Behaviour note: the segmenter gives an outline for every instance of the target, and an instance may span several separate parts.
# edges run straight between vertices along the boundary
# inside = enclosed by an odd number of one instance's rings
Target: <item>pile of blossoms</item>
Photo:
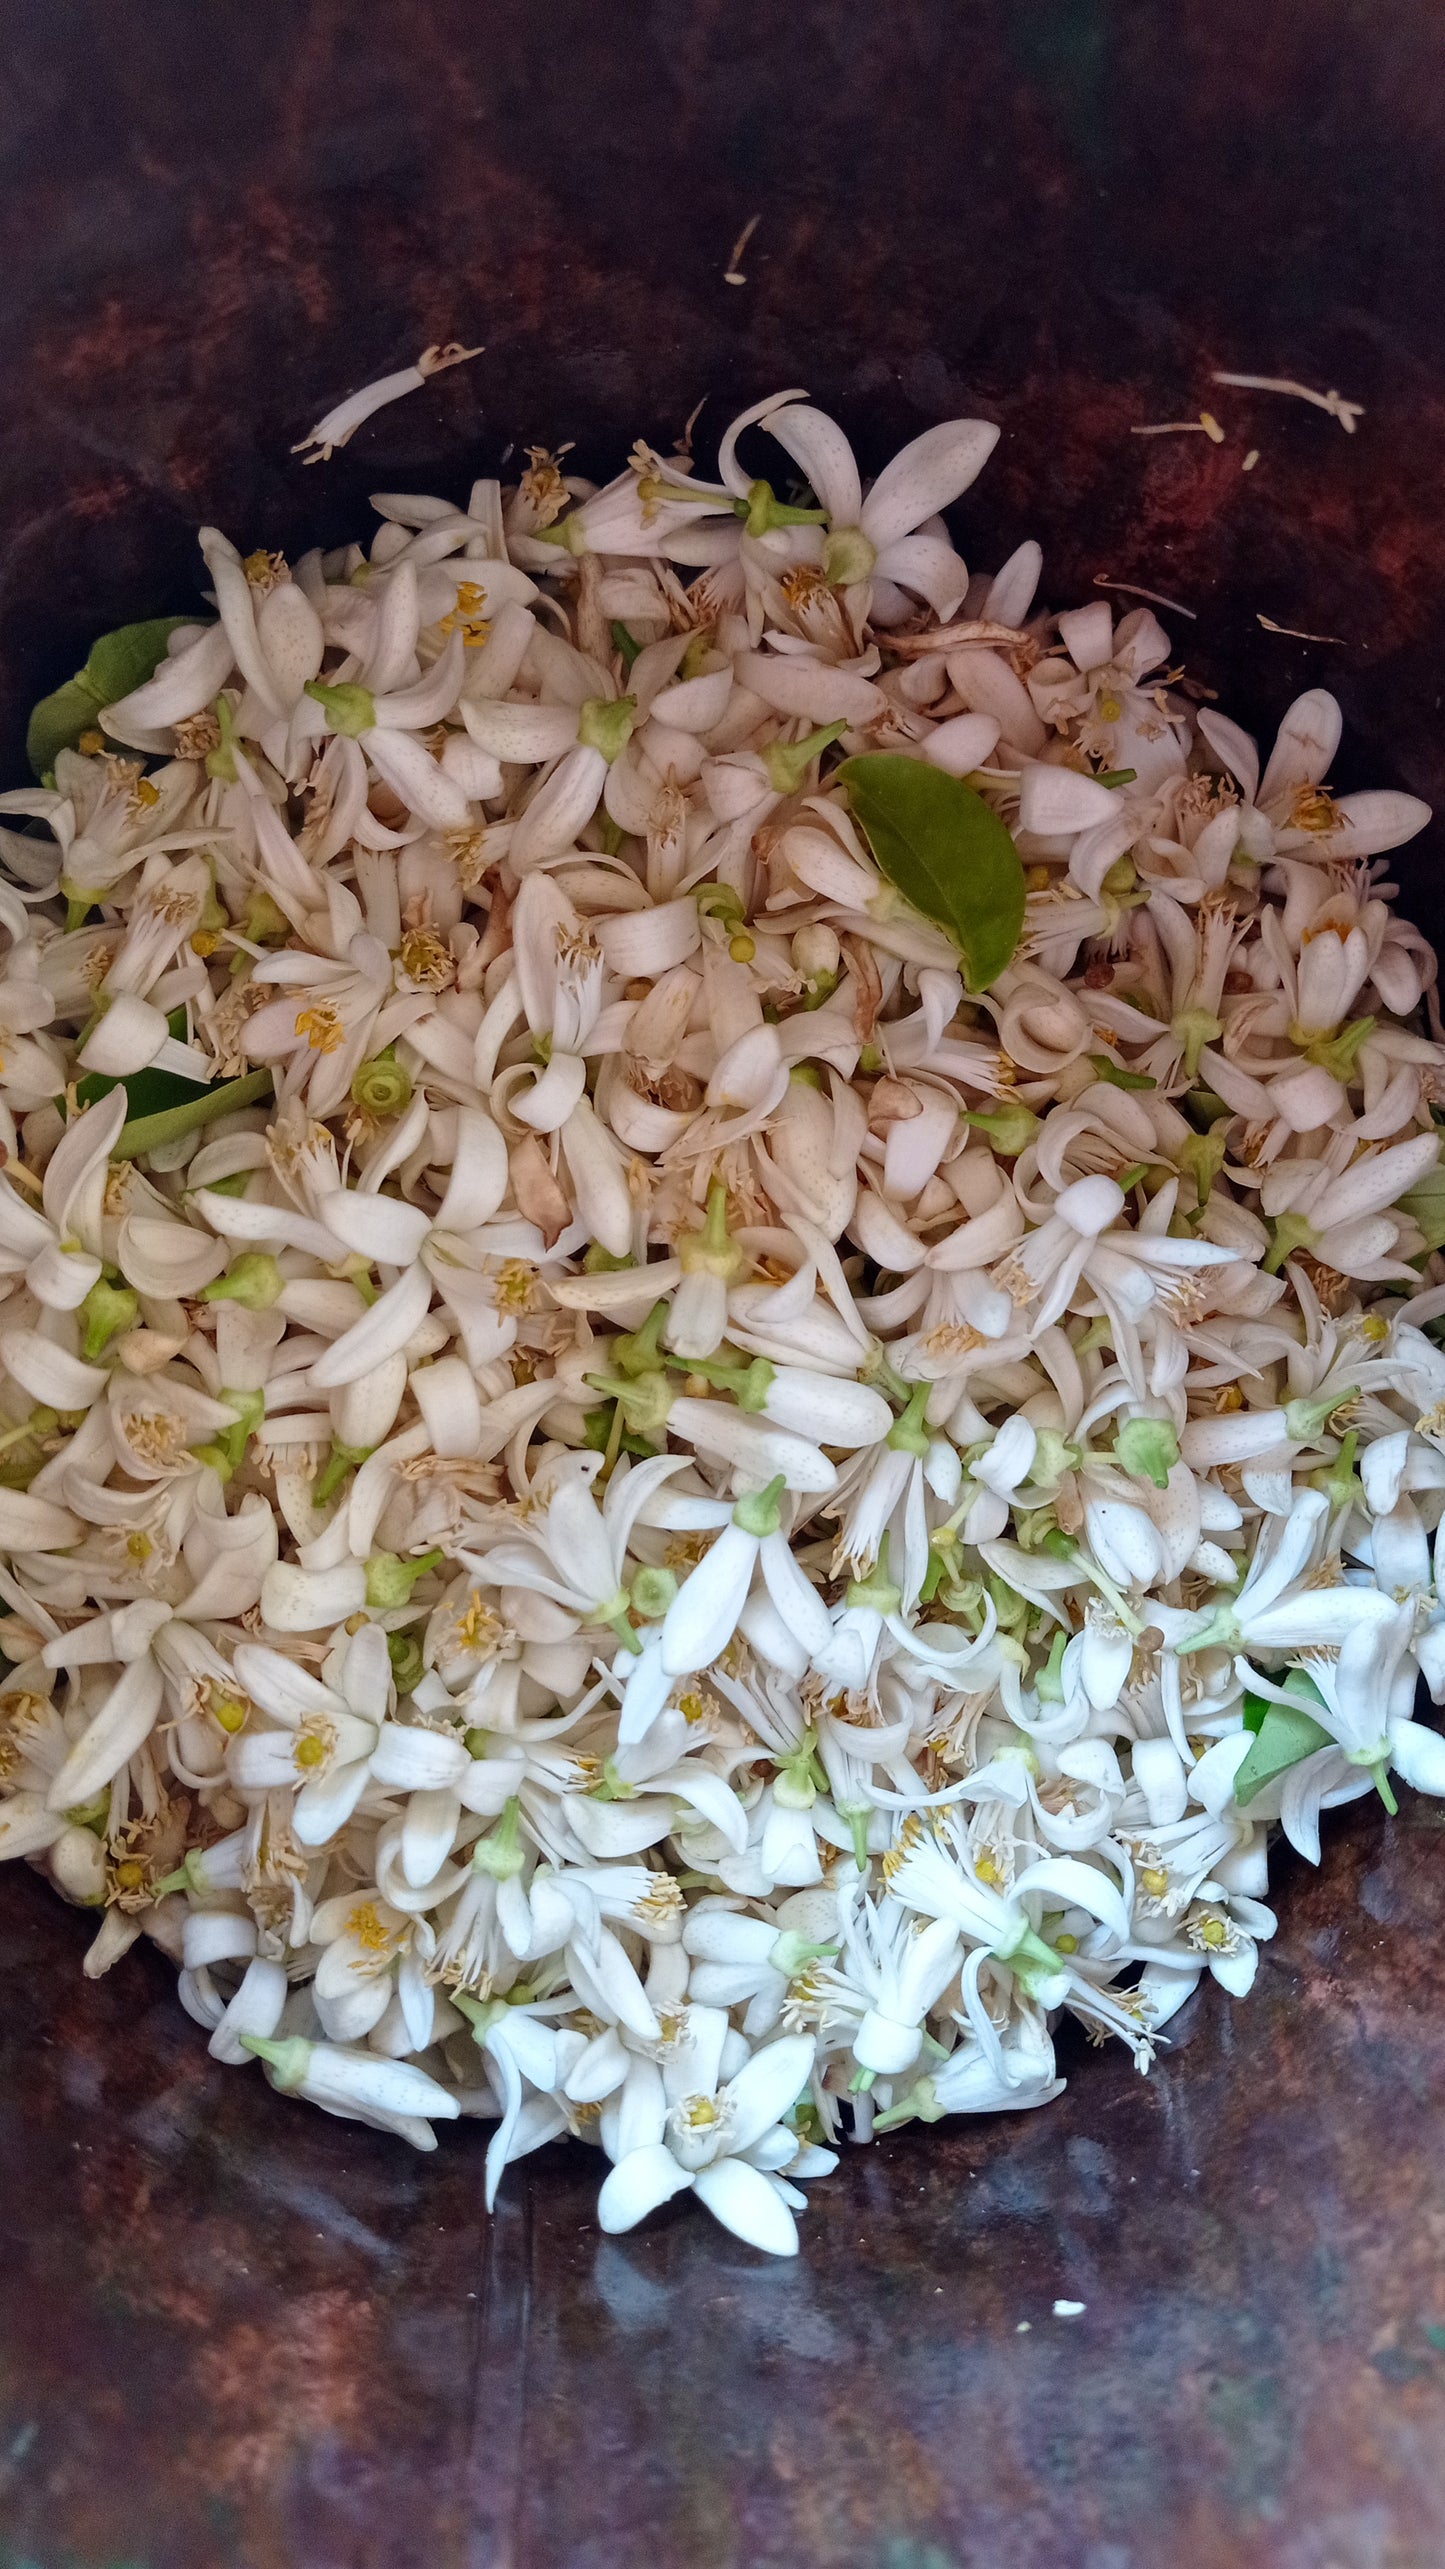
[[[515,488],[478,480],[467,503],[384,493],[372,542],[286,561],[204,530],[205,607],[109,638],[31,726],[40,784],[4,795],[0,984],[0,1845],[96,1916],[92,1975],[152,1936],[217,2061],[429,2149],[442,2120],[487,2117],[489,2201],[510,2161],[565,2133],[599,2148],[602,2227],[623,2231],[685,2189],[739,2237],[780,2255],[842,2138],[1053,2100],[1060,2019],[1124,2042],[1141,2068],[1203,1974],[1244,1996],[1265,1938],[1270,1844],[1318,1859],[1320,1811],[1397,1784],[1445,1793],[1445,1741],[1415,1717],[1418,1677],[1445,1698],[1445,1623],[1431,1551],[1445,1504],[1444,1222],[1434,1108],[1445,1088],[1432,956],[1396,912],[1380,860],[1429,817],[1401,792],[1331,793],[1339,708],[1317,689],[1290,707],[1268,760],[1179,668],[1151,610],[1036,611],[1037,545],[971,574],[941,517],[987,462],[996,430],[952,421],[906,446],[866,492],[842,430],[792,391],[733,422],[712,480],[644,447],[600,490],[536,450]]]

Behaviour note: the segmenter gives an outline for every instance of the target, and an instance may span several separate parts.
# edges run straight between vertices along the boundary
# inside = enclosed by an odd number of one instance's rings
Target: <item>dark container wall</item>
[[[666,445],[702,395],[701,456],[734,406],[798,381],[841,417],[874,467],[904,438],[960,410],[1000,419],[1004,439],[959,524],[980,563],[1037,533],[1058,603],[1105,575],[1179,599],[1175,647],[1240,717],[1267,729],[1303,685],[1330,684],[1346,705],[1349,772],[1442,799],[1445,20],[1423,0],[698,0],[599,9],[577,0],[152,0],[143,8],[12,0],[0,116],[0,742],[17,783],[25,712],[109,623],[190,602],[198,522],[286,549],[360,529],[371,489],[464,487],[514,442],[576,440],[586,466],[613,468],[636,432]],[[0,1878],[6,1993],[0,2114],[0,2569],[1067,2569],[1434,2569],[1445,2560],[1445,2075],[1439,1810],[1411,1802],[1392,1833],[1363,1805],[1337,1823],[1322,1877],[1284,1868],[1281,1933],[1247,2007],[1195,2000],[1151,2079],[1079,2044],[1067,2097],[1047,2114],[913,2131],[849,2160],[815,2196],[798,2265],[771,2269],[685,2208],[616,2243],[591,2227],[596,2161],[556,2151],[509,2174],[495,2222],[481,2213],[481,2132],[447,2133],[434,2160],[308,2114],[209,2061],[148,1953],[93,1988],[78,1976],[87,1930],[17,1867]],[[342,392],[455,334],[487,353],[372,423],[329,465],[305,471],[288,449]],[[1215,366],[1297,376],[1366,404],[1357,436],[1305,406],[1213,387]],[[1438,858],[1424,840],[1400,864],[1414,915],[1439,932]],[[1229,434],[1140,441],[1129,426],[1207,407]],[[741,288],[722,280],[733,240],[756,213]],[[1339,643],[1270,635],[1259,614]]]

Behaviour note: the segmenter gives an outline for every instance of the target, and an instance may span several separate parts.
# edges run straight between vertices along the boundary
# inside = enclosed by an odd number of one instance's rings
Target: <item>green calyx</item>
[[[1311,1251],[1317,1246],[1317,1234],[1304,1215],[1297,1213],[1284,1213],[1272,1223],[1270,1245],[1263,1262],[1263,1271],[1268,1274],[1277,1274],[1290,1256],[1301,1250]]]
[[[877,562],[876,550],[859,527],[833,528],[826,539],[824,550],[824,575],[830,585],[841,587],[863,583],[871,578]]]
[[[624,622],[614,619],[610,625],[610,633],[614,648],[622,659],[626,668],[630,672],[643,647],[632,634]]]
[[[1100,772],[1095,777],[1094,781],[1110,789],[1118,789],[1137,781],[1137,770],[1129,766]]]
[[[254,890],[250,895],[241,925],[241,932],[249,941],[260,944],[285,944],[291,933],[291,922],[269,894],[261,890]]]
[[[306,2076],[314,2046],[303,2038],[295,2037],[277,2040],[243,2032],[239,2038],[243,2048],[265,2063],[271,2074],[271,2084],[283,2092],[293,2092],[301,2086]]]
[[[578,744],[600,751],[609,766],[614,762],[630,739],[637,715],[636,701],[629,696],[616,699],[596,698],[586,700],[578,710]]]
[[[820,1769],[816,1756],[816,1734],[810,1729],[805,1731],[797,1747],[778,1763],[778,1770],[773,1783],[773,1799],[779,1807],[795,1810],[811,1809],[820,1789],[826,1791],[826,1777]]]
[[[412,1101],[413,1084],[410,1072],[398,1059],[394,1045],[360,1064],[351,1083],[351,1098],[362,1110],[374,1117],[402,1114]]]
[[[681,1359],[688,1373],[729,1392],[741,1410],[756,1415],[764,1410],[777,1370],[768,1359],[759,1357],[744,1365],[717,1359]]]
[[[1206,1133],[1192,1133],[1177,1152],[1177,1163],[1180,1173],[1193,1179],[1198,1209],[1202,1209],[1209,1201],[1213,1185],[1221,1170],[1226,1153],[1226,1120],[1222,1119]]]
[[[620,1272],[633,1268],[636,1262],[630,1254],[618,1255],[607,1250],[601,1243],[595,1241],[590,1244],[583,1258],[583,1271],[591,1275]]]
[[[991,1949],[997,1959],[1004,1963],[1023,1988],[1044,2003],[1057,2003],[1061,1981],[1068,1973],[1065,1958],[1025,1922],[993,1945]]]
[[[1069,1636],[1064,1630],[1055,1633],[1047,1662],[1038,1670],[1035,1680],[1035,1692],[1040,1703],[1061,1703],[1066,1699],[1062,1675],[1062,1663]]]
[[[1119,1429],[1114,1445],[1114,1457],[1124,1471],[1137,1478],[1146,1478],[1161,1490],[1168,1488],[1169,1474],[1181,1459],[1178,1438],[1171,1421],[1157,1418],[1131,1417]]]
[[[513,1878],[523,1870],[525,1853],[520,1834],[520,1800],[513,1795],[506,1803],[495,1828],[477,1841],[472,1849],[471,1866],[473,1871],[500,1881]]]
[[[378,1611],[389,1611],[408,1604],[416,1583],[446,1558],[442,1550],[435,1549],[414,1559],[406,1559],[389,1552],[380,1552],[371,1556],[365,1565],[367,1606]]]
[[[1186,1073],[1191,1083],[1197,1079],[1202,1051],[1220,1039],[1224,1031],[1223,1022],[1206,1010],[1196,1008],[1183,1011],[1172,1020],[1171,1032],[1180,1045]]]
[[[613,1631],[619,1643],[634,1654],[640,1654],[642,1645],[630,1620],[631,1595],[628,1586],[622,1585],[609,1600],[598,1601],[591,1610],[589,1620],[605,1626]]]
[[[329,684],[314,679],[305,685],[304,693],[324,708],[330,732],[358,739],[376,725],[375,699],[371,691],[355,683]]]
[[[367,1460],[374,1449],[349,1446],[334,1438],[329,1456],[311,1487],[310,1496],[313,1508],[323,1508],[336,1493],[345,1478]]]
[[[778,1532],[781,1526],[781,1502],[786,1486],[786,1476],[780,1472],[760,1491],[747,1494],[738,1501],[732,1510],[732,1521],[745,1532],[760,1540]]]
[[[704,1222],[700,1229],[684,1235],[677,1243],[677,1255],[685,1274],[708,1273],[728,1284],[737,1282],[747,1266],[746,1255],[730,1237],[727,1226],[727,1190],[724,1181],[718,1180],[709,1187]]]
[[[263,1252],[244,1253],[224,1275],[202,1288],[198,1299],[208,1303],[233,1301],[250,1310],[267,1310],[273,1307],[284,1288],[285,1281],[275,1258]]]
[[[1359,1397],[1357,1386],[1349,1386],[1332,1394],[1311,1400],[1299,1399],[1290,1401],[1285,1408],[1286,1435],[1298,1443],[1308,1443],[1315,1440],[1334,1413]]]
[[[1355,1467],[1358,1436],[1356,1430],[1350,1430],[1344,1437],[1334,1463],[1308,1474],[1308,1485],[1324,1492],[1333,1511],[1339,1512],[1364,1503],[1363,1483]]]
[[[889,1535],[885,1532],[881,1540],[877,1558],[872,1570],[862,1578],[850,1582],[845,1597],[846,1609],[861,1608],[872,1610],[885,1617],[899,1612],[902,1602],[901,1590],[891,1577],[889,1558]]]
[[[891,1450],[908,1452],[919,1458],[927,1453],[931,1439],[925,1423],[925,1414],[929,1398],[934,1388],[933,1382],[925,1381],[911,1386],[906,1407],[887,1434],[886,1443]]]
[[[101,1278],[91,1287],[80,1307],[79,1315],[83,1326],[82,1355],[88,1363],[98,1362],[113,1339],[133,1327],[139,1317],[139,1298],[131,1288],[112,1284]]]
[[[783,796],[796,792],[803,782],[810,766],[847,729],[846,722],[839,721],[813,731],[797,743],[772,742],[762,749],[760,755],[773,790]]]
[[[221,737],[218,746],[208,753],[204,761],[206,774],[211,780],[226,783],[238,782],[234,755],[235,733],[235,712],[230,699],[223,692],[216,699],[211,709],[217,722]]]
[[[836,1943],[810,1941],[793,1930],[779,1932],[768,1954],[769,1967],[791,1981],[815,1961],[833,1957],[839,1949]]]
[[[158,1899],[179,1892],[203,1897],[208,1889],[204,1860],[204,1851],[197,1846],[187,1851],[182,1863],[177,1869],[155,1883],[153,1887],[154,1897]]]
[[[1108,1054],[1091,1054],[1088,1058],[1098,1080],[1104,1083],[1127,1091],[1154,1092],[1158,1083],[1151,1077],[1131,1071]]]
[[[961,1118],[965,1125],[984,1132],[995,1155],[1010,1158],[1018,1156],[1034,1141],[1041,1128],[1041,1120],[1022,1101],[991,1111],[971,1110]]]
[[[218,1396],[237,1413],[234,1424],[207,1443],[192,1449],[198,1460],[215,1468],[223,1482],[228,1481],[240,1467],[249,1440],[262,1423],[265,1413],[265,1393],[258,1389],[237,1390],[224,1388]]]
[[[805,524],[825,524],[827,513],[820,508],[802,508],[779,503],[768,481],[756,478],[750,485],[746,498],[733,500],[734,513],[744,520],[747,535],[758,537],[778,527]]]
[[[916,2081],[905,2097],[874,2118],[873,2128],[874,2134],[883,2134],[900,2128],[915,2119],[931,2124],[943,2119],[947,2110],[938,2102],[934,2079],[925,2075]]]
[[[1358,1075],[1358,1056],[1360,1049],[1375,1029],[1376,1019],[1366,1017],[1334,1030],[1310,1030],[1295,1023],[1289,1028],[1290,1039],[1309,1062],[1323,1069],[1343,1086],[1348,1086]]]
[[[631,1601],[633,1612],[643,1621],[654,1622],[664,1619],[678,1593],[678,1581],[675,1573],[666,1567],[649,1565],[639,1570],[631,1583]]]
[[[651,1309],[646,1319],[636,1331],[616,1338],[611,1344],[610,1353],[614,1367],[626,1376],[637,1377],[656,1371],[663,1361],[661,1337],[669,1312],[669,1304],[661,1298]]]
[[[593,1788],[589,1798],[607,1803],[637,1799],[638,1787],[622,1778],[614,1756],[609,1756],[604,1762],[601,1782]]]
[[[583,1378],[589,1385],[617,1403],[624,1424],[635,1436],[654,1437],[665,1425],[676,1395],[665,1374],[658,1369],[629,1380],[621,1377],[589,1375]]]

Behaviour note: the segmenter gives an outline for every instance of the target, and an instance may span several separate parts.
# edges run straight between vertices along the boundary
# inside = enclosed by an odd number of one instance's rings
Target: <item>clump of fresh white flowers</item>
[[[538,450],[515,488],[479,480],[468,503],[384,493],[373,542],[284,562],[203,530],[207,606],[109,638],[31,725],[39,785],[4,796],[0,987],[0,1843],[98,1916],[92,1973],[152,1934],[217,2059],[430,2149],[438,2119],[491,2117],[488,2175],[563,2132],[600,2148],[602,2225],[624,2230],[685,2189],[741,2237],[781,2254],[840,2137],[1053,2099],[1059,2015],[1123,2038],[1140,2064],[1204,1972],[1242,1996],[1254,1978],[1275,1833],[1316,1859],[1321,1810],[1404,1783],[1445,1793],[1445,1741],[1415,1717],[1418,1677],[1445,1698],[1445,1624],[1431,1546],[1445,1507],[1440,1030],[1431,953],[1396,913],[1380,860],[1429,817],[1404,793],[1331,793],[1339,709],[1318,689],[1290,707],[1270,757],[1189,688],[1151,611],[1035,612],[1038,547],[971,575],[940,516],[986,463],[996,431],[952,421],[915,440],[867,489],[837,424],[788,392],[733,423],[712,481],[644,447],[599,491]]]

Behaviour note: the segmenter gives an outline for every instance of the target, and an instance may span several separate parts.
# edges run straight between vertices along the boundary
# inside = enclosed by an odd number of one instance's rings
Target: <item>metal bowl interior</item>
[[[898,0],[884,13],[841,0],[596,13],[576,0],[377,0],[359,17],[319,0],[46,12],[22,0],[4,118],[0,290],[8,362],[0,504],[0,741],[17,782],[26,710],[110,624],[193,600],[198,523],[287,550],[361,529],[373,489],[464,489],[514,446],[574,438],[588,468],[613,469],[639,431],[666,447],[703,395],[699,450],[741,403],[795,380],[841,417],[871,466],[939,416],[979,412],[1003,423],[999,453],[958,518],[963,550],[983,563],[1038,534],[1053,602],[1123,580],[1176,599],[1175,650],[1238,718],[1267,732],[1302,686],[1332,686],[1347,713],[1344,776],[1444,797],[1445,519],[1439,500],[1445,373],[1439,315],[1445,22],[1413,1]],[[1445,2230],[1437,2207],[1445,2038],[1435,1992],[1442,1882],[1435,1806],[1409,1804],[1391,1832],[1366,1805],[1342,1816],[1318,1878],[1283,1867],[1282,1931],[1247,2007],[1196,1999],[1151,2079],[1078,2045],[1067,2097],[1046,2115],[910,2132],[848,2160],[815,2198],[798,2266],[773,2270],[682,2211],[619,2243],[591,2227],[596,2162],[574,2147],[514,2171],[493,2223],[480,2210],[481,2133],[464,2126],[429,2163],[214,2068],[148,1953],[95,1987],[78,1975],[87,1930],[17,1867],[0,1880],[0,1944],[8,1970],[0,2135],[8,2251],[0,2271],[0,2557],[31,2569],[565,2569],[1021,2568],[1046,2558],[1124,2569],[1181,2556],[1217,2569],[1424,2569],[1445,2556]],[[328,466],[304,471],[289,448],[342,392],[458,332],[487,354],[376,420]],[[1295,376],[1364,402],[1358,435],[1303,404],[1216,388],[1217,367]],[[1404,905],[1437,941],[1445,927],[1436,833],[1400,859]],[[1130,428],[1208,408],[1228,433],[1137,440]],[[756,213],[740,286],[723,281],[733,240]]]

